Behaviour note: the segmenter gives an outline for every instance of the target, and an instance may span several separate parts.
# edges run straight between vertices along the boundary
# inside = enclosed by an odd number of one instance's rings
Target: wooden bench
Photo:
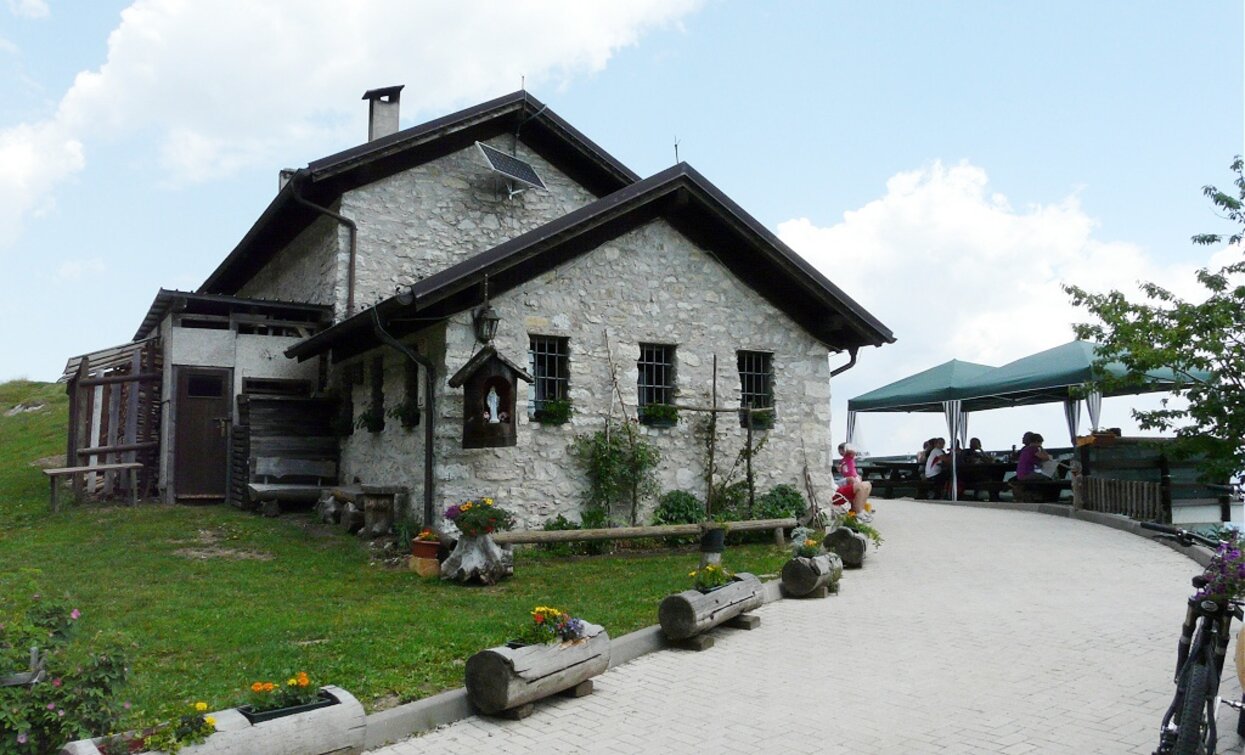
[[[1072,480],[1063,479],[1049,480],[1039,479],[1021,480],[1013,478],[1007,482],[1012,492],[1014,501],[1021,502],[1041,503],[1057,502],[1063,490],[1072,491]]]
[[[43,473],[49,477],[51,493],[51,509],[54,513],[59,511],[58,494],[58,479],[67,476],[76,483],[78,475],[86,473],[96,473],[114,471],[127,471],[129,476],[130,504],[136,506],[138,489],[137,478],[137,473],[144,465],[139,462],[121,462],[101,464],[90,466],[84,466],[43,469]]]
[[[990,501],[999,501],[1001,491],[1012,491],[1010,481],[990,480],[974,481],[966,484],[964,488],[964,494],[972,490],[974,499],[980,492],[987,492]]]
[[[248,497],[252,503],[259,504],[270,503],[278,507],[281,502],[315,502],[325,492],[333,489],[337,483],[337,462],[330,459],[292,459],[277,457],[256,457],[252,463],[251,477],[254,481],[247,484]]]

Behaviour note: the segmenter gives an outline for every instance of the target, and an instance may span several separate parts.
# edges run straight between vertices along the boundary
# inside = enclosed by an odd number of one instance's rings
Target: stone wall
[[[803,489],[802,476],[806,459],[823,500],[829,496],[830,426],[828,350],[666,223],[658,219],[492,301],[502,319],[495,344],[502,355],[526,365],[529,334],[569,337],[570,390],[576,414],[568,425],[549,427],[530,421],[520,408],[517,446],[509,448],[462,450],[462,394],[445,383],[477,350],[468,313],[462,313],[418,345],[440,365],[436,453],[436,505],[439,510],[456,501],[488,494],[518,512],[525,526],[535,527],[560,513],[577,519],[586,482],[569,449],[574,436],[602,428],[606,414],[620,412],[609,373],[612,360],[628,415],[635,416],[638,343],[649,342],[676,344],[677,403],[706,406],[711,399],[713,354],[718,358],[718,405],[738,406],[737,349],[773,352],[776,423],[754,463],[759,493],[781,482]],[[408,432],[392,419],[381,434],[358,431],[345,443],[342,459],[348,475],[371,483],[409,485],[417,512],[422,500],[422,427]],[[663,453],[659,474],[661,491],[682,488],[704,497],[704,415],[684,411],[677,427],[640,429]],[[734,413],[719,416],[718,469],[729,468],[742,446],[744,433]],[[402,401],[401,356],[386,348],[386,406]],[[355,389],[356,414],[368,406],[367,380]],[[516,406],[524,407],[525,390],[521,385]],[[648,501],[643,515],[647,516],[656,501]],[[372,353],[360,358],[369,365]]]
[[[348,254],[348,232],[334,219],[324,216],[305,229],[266,266],[238,290],[236,296],[273,299],[291,302],[301,302],[332,306],[338,320],[345,307]]]
[[[549,190],[530,189],[509,198],[503,180],[488,170],[479,149],[475,145],[344,194],[340,212],[358,223],[358,256],[356,266],[356,306],[361,308],[393,295],[399,286],[408,285],[559,217],[597,198],[520,142],[516,156],[531,163]],[[487,142],[492,146],[509,154],[513,139],[506,135]]]

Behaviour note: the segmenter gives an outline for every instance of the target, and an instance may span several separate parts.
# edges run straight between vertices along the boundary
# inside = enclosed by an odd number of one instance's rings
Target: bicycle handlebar
[[[1196,542],[1215,550],[1220,545],[1219,541],[1196,532],[1189,531],[1168,525],[1151,522],[1141,522],[1140,527],[1160,533],[1160,535],[1174,539],[1182,545],[1188,546]]]

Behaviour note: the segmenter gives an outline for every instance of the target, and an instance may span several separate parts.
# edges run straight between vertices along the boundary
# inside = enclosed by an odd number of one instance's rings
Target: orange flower
[[[258,693],[263,691],[264,686],[262,682],[257,682],[252,683],[251,688],[252,692]]]
[[[275,687],[274,683],[270,682],[266,682],[263,686],[263,691],[273,691]]]

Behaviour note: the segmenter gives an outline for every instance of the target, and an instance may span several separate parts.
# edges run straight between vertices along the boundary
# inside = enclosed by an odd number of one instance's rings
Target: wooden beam
[[[159,447],[159,440],[104,446],[90,447],[77,450],[77,456],[81,457],[95,455],[133,451],[155,448]]]
[[[724,523],[685,524],[552,531],[538,530],[515,531],[494,533],[491,537],[498,544],[542,543],[568,542],[598,540],[631,539],[637,538],[698,535],[709,529],[725,528],[731,531],[759,531],[794,527],[798,524],[795,518],[754,520]]]
[[[162,379],[162,375],[156,371],[151,373],[128,374],[122,375],[112,375],[96,378],[85,378],[78,381],[79,385],[85,387],[118,383],[137,382],[157,382]]]

